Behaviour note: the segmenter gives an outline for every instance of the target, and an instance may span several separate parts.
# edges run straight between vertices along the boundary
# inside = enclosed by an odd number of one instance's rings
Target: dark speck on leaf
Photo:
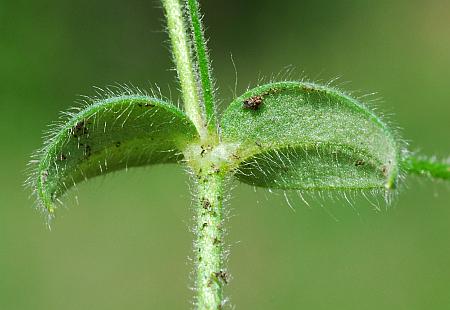
[[[381,170],[382,170],[383,175],[386,177],[387,176],[387,172],[388,172],[387,166],[383,165]]]
[[[243,107],[244,109],[257,110],[259,109],[263,102],[263,96],[257,95],[244,100],[243,105]]]
[[[316,88],[312,87],[314,86],[309,85],[305,85],[302,87],[303,91],[306,91],[304,92],[309,93],[320,92],[320,89]]]
[[[146,102],[140,102],[139,101],[138,106],[142,108],[142,107],[151,108],[155,106],[154,104]]]
[[[364,160],[358,160],[355,162],[355,166],[363,166],[365,164]]]
[[[87,124],[85,120],[79,121],[76,125],[72,127],[71,132],[71,133],[75,138],[83,136],[88,134],[88,129],[86,126]]]

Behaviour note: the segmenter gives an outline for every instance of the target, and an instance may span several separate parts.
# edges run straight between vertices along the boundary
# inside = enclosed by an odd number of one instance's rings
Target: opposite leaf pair
[[[223,289],[229,278],[225,263],[226,257],[224,249],[223,200],[227,185],[226,179],[233,175],[243,182],[257,186],[287,190],[314,191],[330,190],[335,191],[364,190],[389,192],[396,187],[401,169],[411,173],[426,174],[444,179],[450,179],[450,168],[448,164],[418,159],[406,153],[402,144],[391,129],[360,102],[331,87],[304,82],[288,81],[263,85],[250,90],[232,102],[219,119],[216,114],[212,75],[197,0],[186,0],[183,6],[180,0],[162,0],[167,20],[167,28],[171,41],[174,61],[180,83],[184,112],[163,100],[127,91],[93,102],[77,113],[69,115],[69,119],[50,134],[43,149],[37,153],[29,182],[36,193],[38,204],[50,220],[54,215],[56,202],[66,191],[79,182],[98,175],[130,167],[166,163],[183,162],[195,176],[195,235],[194,247],[196,306],[200,310],[222,309],[224,304]],[[192,32],[187,32],[186,23]]]
[[[392,133],[383,122],[359,102],[332,88],[304,82],[279,82],[256,87],[234,100],[223,115],[218,129],[220,142],[217,146],[202,145],[202,149],[213,148],[220,149],[220,152],[212,152],[211,162],[218,173],[233,173],[245,183],[272,188],[314,190],[391,189],[395,187],[399,172],[400,146]],[[75,114],[57,130],[38,154],[36,172],[33,178],[39,204],[51,217],[54,212],[54,202],[71,187],[81,181],[102,174],[130,167],[181,161],[186,154],[187,164],[194,169],[200,169],[202,164],[193,159],[191,146],[202,144],[195,127],[183,112],[168,102],[143,95],[124,94],[119,96],[97,101]]]

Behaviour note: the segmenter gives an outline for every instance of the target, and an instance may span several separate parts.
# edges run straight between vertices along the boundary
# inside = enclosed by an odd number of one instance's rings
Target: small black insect
[[[246,109],[254,110],[258,110],[263,103],[263,96],[257,95],[255,96],[254,96],[244,100],[243,103],[243,108]]]
[[[119,141],[118,140],[115,144],[115,145],[117,148],[121,146],[121,142]]]

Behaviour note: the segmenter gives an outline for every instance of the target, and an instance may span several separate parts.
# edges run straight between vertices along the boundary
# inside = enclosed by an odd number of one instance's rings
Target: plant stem
[[[409,157],[405,159],[403,163],[403,167],[408,173],[420,175],[427,175],[434,178],[445,180],[450,180],[450,162],[440,162],[430,158],[422,157],[409,156]]]
[[[213,310],[222,309],[223,287],[228,281],[228,275],[224,269],[224,265],[222,215],[223,191],[224,176],[213,171],[199,176],[197,193],[198,197],[196,208],[196,225],[195,229],[196,235],[195,247],[196,279],[196,309],[201,310]]]
[[[213,165],[209,165],[204,156],[204,150],[202,145],[199,161],[205,163],[204,168],[198,170],[198,186],[197,191],[198,199],[195,207],[196,215],[196,223],[195,230],[196,234],[195,249],[196,275],[196,309],[201,310],[213,310],[222,309],[223,287],[228,281],[227,274],[223,267],[224,256],[223,250],[222,209],[224,175]],[[196,49],[203,98],[204,112],[198,97],[200,93],[197,87],[196,72],[193,65],[191,53],[183,19],[182,9],[179,0],[162,0],[166,15],[169,34],[172,44],[173,55],[181,86],[186,113],[196,127],[202,140],[213,144],[217,143],[215,126],[214,101],[209,63],[198,11],[198,2],[188,0],[188,7],[190,14]],[[208,144],[209,149],[212,144]]]
[[[163,8],[164,6],[167,21],[167,25],[172,46],[173,57],[181,87],[185,110],[187,115],[195,125],[201,137],[204,138],[207,136],[207,132],[203,115],[198,96],[199,92],[198,91],[195,73],[190,50],[188,38],[186,34],[186,29],[184,23],[182,7],[179,0],[162,0]]]
[[[199,71],[202,88],[203,101],[204,103],[208,126],[215,133],[216,119],[214,104],[213,82],[209,57],[207,51],[206,42],[204,37],[204,33],[200,17],[198,0],[187,0],[190,16],[191,26],[194,38]]]

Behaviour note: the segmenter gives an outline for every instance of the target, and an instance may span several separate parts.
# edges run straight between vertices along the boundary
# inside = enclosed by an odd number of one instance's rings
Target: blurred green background
[[[191,307],[191,216],[188,180],[182,168],[175,166],[160,166],[118,173],[83,184],[66,199],[68,208],[61,209],[51,231],[47,230],[22,184],[29,155],[42,144],[41,136],[47,125],[57,119],[60,111],[71,107],[80,94],[95,95],[93,87],[127,82],[148,89],[153,82],[160,85],[164,94],[176,97],[176,85],[168,50],[167,38],[161,23],[163,17],[157,1],[132,0],[128,1],[0,0],[0,131],[4,140],[1,144],[0,215],[0,309],[10,310],[149,309],[187,309]],[[228,243],[231,249],[229,268],[233,278],[226,292],[238,309],[450,309],[450,191],[448,185],[409,177],[401,188],[394,204],[378,213],[366,200],[356,200],[354,209],[343,199],[310,199],[311,209],[294,193],[288,197],[295,211],[291,210],[281,193],[271,193],[237,184],[231,195]],[[233,98],[235,77],[231,54],[237,67],[239,95],[249,85],[283,72],[286,64],[296,68],[291,78],[305,77],[325,82],[338,76],[345,90],[358,90],[360,94],[377,92],[378,107],[399,126],[411,149],[443,157],[450,153],[450,1],[326,1],[322,0],[256,1],[229,0],[225,1],[203,1],[214,66],[223,107]],[[80,204],[73,203],[76,194]]]

